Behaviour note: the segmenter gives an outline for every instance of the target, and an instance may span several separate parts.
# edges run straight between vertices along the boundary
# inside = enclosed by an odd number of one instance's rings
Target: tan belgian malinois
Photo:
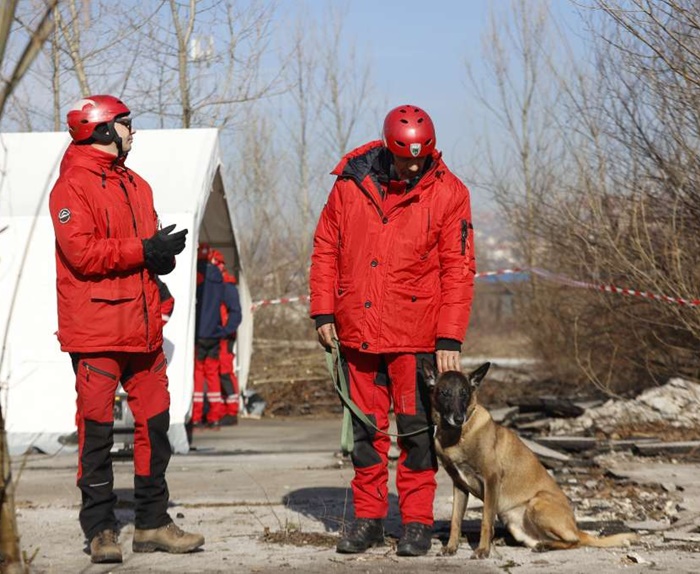
[[[453,504],[449,540],[442,553],[455,554],[460,541],[462,522],[470,492],[484,502],[479,545],[471,558],[484,558],[489,556],[496,515],[505,524],[514,538],[535,551],[541,551],[589,546],[601,547],[622,546],[638,539],[636,534],[626,533],[603,537],[592,536],[577,528],[573,511],[566,496],[530,449],[522,442],[514,432],[495,423],[489,413],[477,400],[477,388],[491,365],[487,362],[466,376],[460,372],[450,371],[437,376],[432,365],[426,361],[423,365],[426,381],[431,388],[432,414],[436,430],[435,440],[437,453],[453,482]]]

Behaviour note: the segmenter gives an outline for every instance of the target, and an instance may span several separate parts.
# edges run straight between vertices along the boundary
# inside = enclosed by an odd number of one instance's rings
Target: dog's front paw
[[[471,559],[484,559],[488,557],[490,553],[490,548],[486,548],[478,547],[477,548],[474,552],[471,557]]]
[[[457,544],[451,544],[449,543],[441,549],[440,554],[443,555],[453,555],[457,552],[458,546]]]
[[[549,551],[550,547],[546,544],[542,542],[539,542],[532,547],[532,552],[536,552],[540,553]]]

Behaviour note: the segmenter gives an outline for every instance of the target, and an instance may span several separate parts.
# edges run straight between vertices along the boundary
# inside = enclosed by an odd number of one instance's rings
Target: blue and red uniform
[[[209,405],[207,423],[218,423],[224,414],[220,375],[220,355],[221,341],[234,335],[240,321],[240,307],[236,291],[235,296],[226,286],[223,275],[217,266],[207,258],[199,258],[197,265],[197,295],[195,337],[195,365],[192,422],[197,425],[203,422],[205,395]],[[222,323],[221,312],[222,305],[228,309],[239,308],[238,323],[234,313],[229,313],[226,323]]]

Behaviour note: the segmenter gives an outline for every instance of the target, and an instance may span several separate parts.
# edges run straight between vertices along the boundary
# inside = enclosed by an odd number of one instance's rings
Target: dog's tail
[[[580,545],[594,547],[611,547],[628,545],[639,540],[639,536],[634,533],[623,533],[607,536],[599,537],[588,534],[582,531],[579,531],[579,541]]]

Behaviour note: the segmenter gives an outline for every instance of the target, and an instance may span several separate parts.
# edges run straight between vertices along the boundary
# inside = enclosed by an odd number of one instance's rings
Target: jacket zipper
[[[90,372],[92,371],[96,373],[104,376],[116,381],[117,377],[113,374],[101,369],[95,367],[84,361],[83,360],[83,364],[87,372],[86,381],[89,381],[90,377]]]
[[[142,267],[140,271],[141,285],[144,318],[145,322],[147,347],[150,352],[151,348],[149,333],[150,332],[149,323],[148,311],[145,293],[144,282],[144,271]],[[125,184],[120,177],[119,184],[122,189],[126,199],[127,204],[129,207],[132,218],[132,225],[137,238],[139,237],[138,227],[136,219]]]
[[[426,241],[426,246],[429,245],[429,241],[431,224],[431,215],[430,210],[428,207],[427,220]]]
[[[383,219],[385,216],[380,204],[378,203],[374,197],[364,186],[357,178],[351,177],[361,191],[365,195],[371,200],[375,207],[381,219]]]
[[[468,229],[469,225],[466,219],[461,219],[461,254],[463,257],[466,253],[466,248],[468,233]]]
[[[111,235],[109,210],[105,210],[106,215],[107,229],[107,238],[110,238]]]

